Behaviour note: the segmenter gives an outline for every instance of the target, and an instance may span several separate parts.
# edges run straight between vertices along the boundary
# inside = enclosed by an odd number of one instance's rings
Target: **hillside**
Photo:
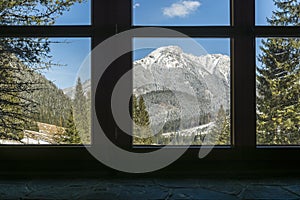
[[[64,92],[60,89],[53,83],[45,78],[42,74],[35,72],[28,73],[23,74],[22,79],[29,79],[35,82],[39,83],[34,87],[35,89],[32,93],[26,94],[26,98],[28,98],[35,102],[35,106],[31,108],[35,113],[34,116],[35,121],[43,122],[44,123],[51,124],[59,126],[65,126],[67,118],[69,115],[71,108],[71,99],[63,93]]]

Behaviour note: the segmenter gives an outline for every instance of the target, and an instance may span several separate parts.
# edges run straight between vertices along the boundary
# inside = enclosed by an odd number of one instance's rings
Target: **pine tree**
[[[219,130],[218,144],[221,145],[229,145],[230,143],[230,118],[226,113],[226,112],[221,104],[219,111],[218,112],[217,119],[215,123]]]
[[[133,143],[136,144],[146,144],[148,145],[153,144],[154,136],[153,138],[152,132],[150,126],[150,120],[148,112],[146,107],[145,102],[142,96],[140,96],[138,100],[134,94],[133,99],[133,112],[132,110],[133,116],[133,120],[138,127],[135,127],[133,135]]]
[[[87,120],[88,128],[88,132],[86,136],[85,143],[87,144],[91,143],[91,139],[92,127],[91,112],[92,109],[91,104],[92,103],[91,100],[91,91],[88,91],[87,94],[86,102],[87,108]]]
[[[62,142],[68,144],[79,144],[81,143],[81,139],[80,138],[79,133],[75,125],[74,120],[73,112],[71,109],[69,117],[67,121],[67,127],[64,132]]]
[[[229,145],[230,143],[230,123],[229,116],[227,116],[226,112],[223,106],[221,105],[218,111],[217,116],[215,122],[215,124],[210,133],[211,134],[210,138],[213,140],[212,143],[212,144],[223,145]]]
[[[143,99],[142,95],[139,99],[139,116],[140,124],[141,126],[146,128],[149,127],[150,123],[149,114],[148,114],[144,99]]]
[[[259,144],[300,144],[300,139],[299,135],[300,131],[300,54],[300,38],[267,38],[269,39],[262,40],[261,53],[258,58],[261,65],[257,67],[257,136]],[[268,21],[270,25],[283,26],[300,26],[300,4],[299,0],[273,0],[278,9],[273,12],[273,16]]]
[[[79,132],[80,137],[82,138],[82,142],[85,143],[85,144],[91,142],[89,141],[90,135],[90,129],[88,113],[88,109],[87,100],[84,94],[82,83],[80,78],[78,78],[75,91],[75,95],[73,104],[74,112],[74,118],[76,126]]]
[[[22,97],[23,93],[32,91],[30,86],[27,85],[30,83],[20,80],[19,74],[22,68],[18,62],[17,58],[6,53],[2,53],[0,56],[0,119],[0,137],[4,139],[8,139],[21,140],[23,136],[22,130],[24,130],[25,126],[31,124],[32,120],[27,116],[31,114],[30,105],[32,101]]]
[[[134,95],[133,94],[132,105],[132,116],[134,123],[139,124],[139,114],[138,101],[137,97]]]

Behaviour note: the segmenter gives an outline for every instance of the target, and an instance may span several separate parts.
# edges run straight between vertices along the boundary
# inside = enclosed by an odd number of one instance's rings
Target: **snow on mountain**
[[[196,119],[197,116],[205,116],[214,117],[221,106],[228,111],[230,107],[230,57],[226,55],[216,54],[210,54],[199,56],[186,53],[178,46],[168,46],[158,48],[145,57],[134,62],[133,79],[133,93],[138,96],[143,95],[149,113],[153,131],[157,132],[165,122],[177,120],[182,116],[186,119],[181,119],[181,123],[187,128],[199,125],[199,119]],[[177,100],[180,96],[184,98],[184,103],[186,107],[186,113],[182,113],[182,107],[183,101]],[[198,110],[200,113],[194,113]],[[192,90],[186,89],[190,87]],[[197,101],[193,101],[196,97]]]

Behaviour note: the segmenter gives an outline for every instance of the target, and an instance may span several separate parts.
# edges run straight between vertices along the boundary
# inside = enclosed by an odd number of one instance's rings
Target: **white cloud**
[[[201,4],[199,1],[192,1],[188,0],[186,1],[182,1],[175,3],[174,2],[171,6],[164,8],[163,9],[163,13],[164,15],[172,18],[175,17],[185,17],[192,13],[193,12],[195,12]]]
[[[140,6],[140,3],[135,3],[133,6],[134,9]]]

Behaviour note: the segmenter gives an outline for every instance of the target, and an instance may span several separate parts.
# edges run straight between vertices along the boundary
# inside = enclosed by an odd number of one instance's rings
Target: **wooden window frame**
[[[255,0],[230,0],[231,14],[230,26],[157,26],[179,31],[191,37],[204,38],[229,38],[231,47],[231,124],[232,134],[230,146],[216,146],[205,159],[198,159],[199,147],[190,147],[179,160],[171,165],[179,166],[183,163],[192,162],[191,168],[204,164],[230,161],[233,166],[236,162],[245,163],[256,163],[262,161],[271,162],[300,160],[300,146],[267,146],[256,146],[256,139],[256,38],[263,37],[300,37],[300,27],[287,27],[255,26]],[[126,30],[142,27],[132,25],[132,0],[114,0],[106,1],[92,0],[92,25],[68,26],[0,26],[0,37],[88,37],[92,39],[92,49],[100,43],[109,37]],[[72,169],[76,170],[99,169],[109,169],[89,154],[85,147],[81,146],[40,146],[32,145],[24,146],[6,145],[0,147],[0,160],[8,163],[0,168],[8,170],[13,166],[19,166],[28,169],[38,168],[52,171]],[[142,146],[136,149],[132,145],[132,138],[118,130],[113,121],[112,117],[106,117],[100,120],[106,127],[108,137],[122,148],[137,152],[145,152],[155,150],[152,146]],[[106,78],[102,79],[108,88],[113,88],[114,82],[127,70],[132,67],[132,54],[128,53],[111,66]],[[97,89],[97,94],[92,94],[94,96],[92,105],[96,104],[97,113],[107,116],[111,115],[109,98],[101,98]],[[120,63],[128,65],[124,72],[117,70]],[[92,63],[92,69],[97,66]]]

